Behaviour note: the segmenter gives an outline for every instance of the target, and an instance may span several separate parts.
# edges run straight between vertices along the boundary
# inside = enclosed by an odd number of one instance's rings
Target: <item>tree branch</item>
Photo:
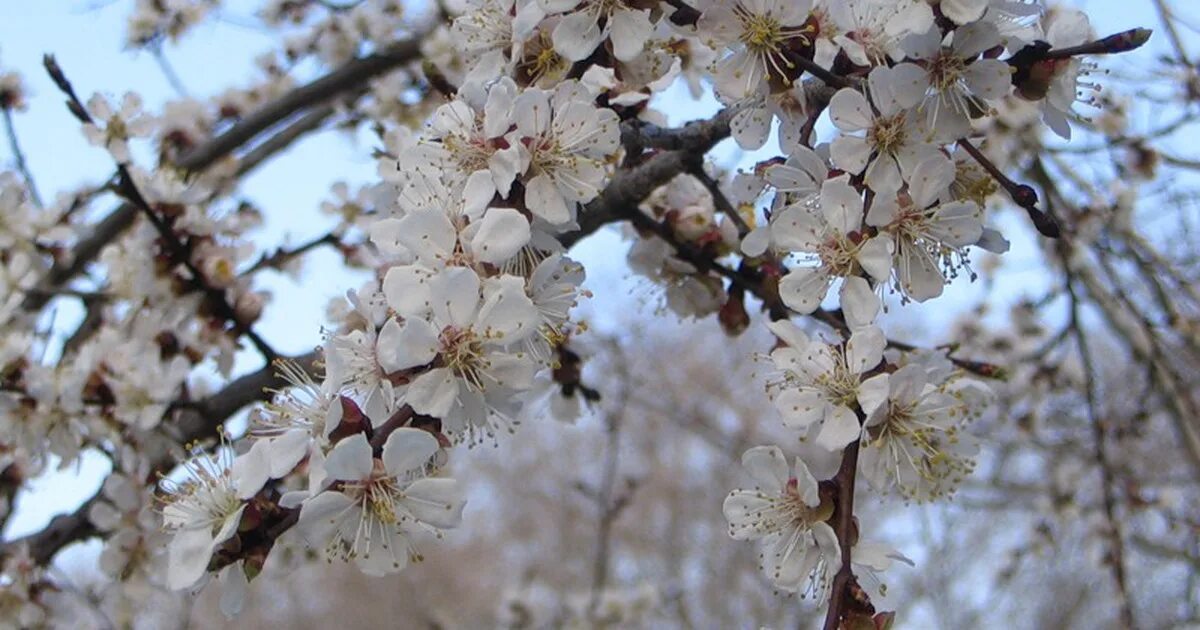
[[[175,419],[164,428],[180,444],[211,438],[217,433],[217,429],[239,410],[252,403],[268,399],[272,394],[266,390],[283,386],[287,384],[277,373],[274,365],[267,365],[255,372],[243,376],[228,383],[223,389],[202,401],[175,409]],[[91,506],[103,498],[102,492],[98,492],[71,513],[57,516],[41,531],[0,545],[0,558],[7,557],[17,546],[28,545],[31,557],[36,562],[43,565],[49,562],[60,549],[72,543],[100,534],[87,516]],[[176,464],[175,453],[168,451],[159,451],[150,455],[153,470],[159,472],[168,470]],[[290,358],[309,372],[313,372],[318,355],[314,352]]]
[[[263,106],[214,138],[183,154],[174,165],[190,173],[201,171],[279,122],[299,111],[321,103],[365,84],[370,80],[415,59],[419,54],[419,37],[398,43],[378,53],[349,62],[340,68],[310,83],[295,89],[276,100]],[[46,291],[52,291],[83,271],[85,266],[97,257],[102,248],[132,224],[138,211],[131,204],[123,204],[102,220],[78,242],[65,262],[56,262],[38,287]],[[293,128],[289,140],[275,143],[259,152],[251,151],[239,167],[239,174],[244,173],[270,155],[270,151],[284,148],[299,135],[317,127],[313,118],[306,118],[308,124]],[[26,311],[37,311],[48,301],[40,295],[28,295],[21,305]]]

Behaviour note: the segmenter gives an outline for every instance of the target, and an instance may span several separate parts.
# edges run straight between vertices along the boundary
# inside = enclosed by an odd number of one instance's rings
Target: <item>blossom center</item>
[[[482,374],[487,365],[487,361],[483,358],[484,352],[482,341],[473,329],[448,326],[440,334],[441,349],[440,354],[445,367],[449,368],[454,374],[478,390],[483,390]]]
[[[739,6],[736,10],[743,26],[743,30],[740,39],[751,51],[759,54],[777,51],[784,40],[782,24],[773,16],[750,13]]]
[[[907,138],[907,127],[904,112],[902,111],[892,116],[877,118],[869,133],[869,141],[880,155],[893,155],[904,145]]]

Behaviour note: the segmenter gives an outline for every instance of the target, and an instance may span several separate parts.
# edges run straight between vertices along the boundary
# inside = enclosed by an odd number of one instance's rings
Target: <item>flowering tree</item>
[[[1099,470],[1098,511],[1120,626],[1139,624],[1126,547],[1135,543],[1198,563],[1188,543],[1128,531],[1138,519],[1192,520],[1185,509],[1137,486],[1143,476],[1122,449],[1178,453],[1190,479],[1200,463],[1195,371],[1200,363],[1194,241],[1147,228],[1134,211],[1163,193],[1163,165],[1178,174],[1198,166],[1173,143],[1194,121],[1200,83],[1170,6],[1155,2],[1175,55],[1162,61],[1127,101],[1095,83],[1102,59],[1145,45],[1148,29],[1096,34],[1081,11],[1022,0],[663,0],[482,0],[425,8],[393,0],[268,0],[258,15],[283,41],[262,63],[259,83],[205,100],[181,99],[152,114],[134,91],[111,99],[48,55],[44,64],[84,136],[111,155],[114,175],[100,186],[43,199],[22,156],[13,114],[23,109],[22,78],[9,72],[0,84],[15,169],[0,176],[0,388],[0,518],[7,519],[25,482],[92,451],[104,454],[113,468],[96,495],[38,532],[3,543],[0,609],[20,627],[56,623],[83,607],[111,624],[132,625],[148,595],[183,598],[214,583],[222,613],[233,617],[266,569],[323,560],[380,577],[439,553],[438,539],[479,514],[467,502],[472,479],[449,476],[488,448],[514,453],[582,415],[599,415],[611,440],[602,452],[578,453],[604,463],[600,484],[588,491],[600,515],[592,587],[577,606],[565,606],[547,624],[627,625],[671,597],[610,584],[614,522],[637,494],[618,482],[618,440],[655,408],[654,370],[637,371],[630,357],[662,346],[592,333],[578,311],[583,300],[602,308],[571,248],[609,224],[625,224],[630,270],[652,282],[666,311],[653,325],[714,318],[731,338],[759,325],[770,331],[728,361],[726,397],[707,390],[713,408],[747,387],[756,391],[756,436],[703,433],[745,470],[721,506],[730,546],[756,545],[757,568],[773,590],[815,599],[827,629],[889,627],[882,578],[907,555],[879,541],[880,511],[862,512],[864,489],[921,504],[1024,484],[1023,473],[1044,482],[1063,456],[1016,466],[1011,458],[1056,440],[1082,445],[1084,467]],[[326,235],[294,247],[258,252],[247,235],[270,216],[236,201],[241,178],[305,135],[334,124],[373,132],[378,181],[326,204],[336,224]],[[928,347],[902,341],[885,321],[978,277],[972,256],[994,262],[1019,237],[1041,252],[1054,289],[997,323],[971,314]],[[285,267],[326,246],[370,279],[345,290],[314,353],[283,357],[256,323],[273,303],[257,284],[260,271]],[[221,10],[217,0],[138,1],[129,22],[128,42],[155,53]],[[51,569],[60,549],[92,537],[104,540],[99,562],[109,581],[98,599],[69,590]],[[670,127],[662,93],[678,83],[721,104],[715,116]],[[730,171],[705,156],[725,140],[771,157]],[[65,300],[82,305],[81,320],[66,332],[47,321]],[[1176,120],[1130,121],[1145,104],[1160,103]],[[1122,353],[1139,368],[1117,376],[1099,353]],[[513,602],[511,624],[532,626],[528,602]],[[993,217],[1008,207],[1028,217],[1001,230]],[[296,77],[302,59],[326,69],[307,84]],[[236,373],[238,354],[259,356],[259,370]],[[245,431],[225,427],[248,407]],[[1068,156],[1089,153],[1098,157],[1085,169]],[[1195,214],[1184,208],[1175,222],[1186,230]],[[699,396],[674,386],[678,402]]]

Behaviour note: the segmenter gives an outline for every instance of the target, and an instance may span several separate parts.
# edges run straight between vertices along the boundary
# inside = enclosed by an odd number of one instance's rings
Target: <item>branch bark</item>
[[[285,383],[271,364],[234,380],[217,393],[195,404],[179,408],[173,421],[166,427],[176,443],[182,444],[215,436],[219,427],[233,415],[248,405],[269,398],[270,394],[266,389],[282,387]],[[103,498],[100,491],[71,513],[57,516],[41,531],[0,545],[0,558],[6,557],[16,548],[27,544],[32,560],[43,565],[48,563],[58,551],[69,544],[95,536],[100,533],[90,521],[88,515],[91,506]],[[151,455],[152,467],[158,472],[168,470],[176,464],[175,453],[164,450]],[[290,358],[312,373],[318,355],[314,352]]]
[[[300,111],[318,105],[363,85],[370,80],[415,59],[419,54],[419,38],[401,41],[382,51],[353,61],[308,84],[297,88],[252,113],[222,133],[181,156],[175,166],[187,172],[202,171],[271,127]],[[81,273],[86,266],[99,255],[100,250],[132,224],[137,215],[137,209],[130,204],[122,204],[102,220],[76,244],[66,262],[56,263],[38,285],[39,292],[27,294],[22,307],[29,312],[41,309],[48,301],[46,295]],[[284,131],[286,140],[264,145],[261,151],[250,151],[239,167],[240,175],[270,156],[271,151],[281,150],[297,137],[319,125],[315,115],[296,122],[298,126]]]

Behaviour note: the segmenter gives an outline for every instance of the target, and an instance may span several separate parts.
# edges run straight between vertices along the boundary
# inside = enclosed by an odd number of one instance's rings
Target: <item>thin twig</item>
[[[45,206],[36,186],[35,181],[28,167],[25,156],[19,142],[12,116],[11,108],[2,108],[7,136],[16,167],[25,181],[30,199],[40,208]]]
[[[189,92],[179,76],[166,56],[160,40],[151,44],[148,48],[167,81],[170,85],[177,93],[180,97],[190,97]]]

